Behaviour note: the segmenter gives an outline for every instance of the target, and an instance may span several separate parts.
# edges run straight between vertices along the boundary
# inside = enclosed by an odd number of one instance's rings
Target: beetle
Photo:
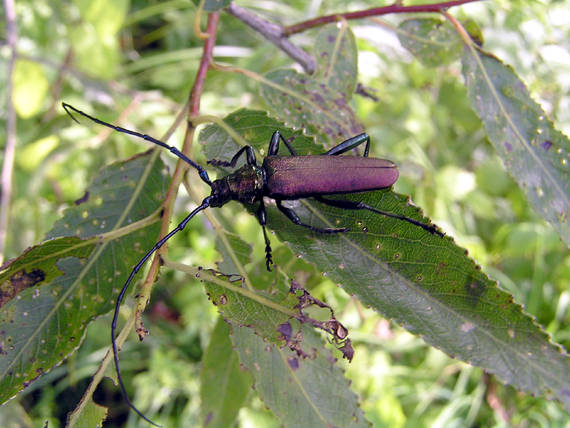
[[[209,207],[220,207],[231,201],[237,201],[249,206],[259,203],[255,214],[262,228],[265,244],[266,267],[269,272],[273,263],[270,243],[266,230],[267,218],[264,197],[273,198],[279,210],[293,223],[317,233],[334,234],[349,231],[348,227],[332,228],[322,228],[303,223],[294,210],[283,205],[284,200],[295,200],[311,197],[323,204],[349,210],[368,210],[378,214],[408,222],[433,234],[444,236],[434,225],[422,223],[410,218],[379,210],[362,202],[326,198],[327,195],[372,191],[391,187],[398,178],[397,165],[388,160],[369,157],[370,139],[369,134],[363,133],[346,140],[320,155],[299,156],[288,141],[277,129],[271,137],[267,155],[259,166],[253,148],[248,145],[237,151],[230,161],[212,159],[207,163],[214,166],[234,168],[241,157],[245,156],[245,164],[222,178],[212,181],[204,168],[190,159],[176,148],[147,135],[102,121],[64,102],[62,106],[74,121],[78,122],[72,111],[96,123],[120,132],[140,138],[166,149],[196,169],[202,181],[211,187],[211,193],[171,231],[156,243],[142,258],[131,272],[117,298],[111,329],[111,336],[114,360],[119,385],[126,403],[140,416],[152,424],[156,425],[132,404],[126,392],[119,370],[118,350],[115,338],[119,309],[131,281],[147,260],[174,235],[183,229],[196,214]],[[338,156],[364,144],[364,156]],[[279,156],[280,143],[284,144],[291,156]]]

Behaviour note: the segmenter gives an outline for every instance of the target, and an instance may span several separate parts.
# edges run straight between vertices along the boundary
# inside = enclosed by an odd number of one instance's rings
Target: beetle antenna
[[[62,102],[62,106],[66,112],[75,122],[79,123],[70,110],[74,111],[78,114],[87,118],[96,123],[112,129],[118,132],[127,134],[135,137],[140,138],[166,149],[185,162],[198,170],[200,178],[207,184],[211,186],[212,183],[205,169],[190,159],[175,147],[171,146],[164,142],[156,139],[146,134],[144,134],[103,121],[84,112],[76,108],[69,104]]]
[[[123,398],[130,408],[138,414],[142,418],[153,425],[159,427],[161,427],[148,418],[130,401],[121,375],[119,366],[118,347],[116,341],[116,330],[120,307],[129,286],[136,273],[141,269],[145,262],[173,236],[178,232],[184,229],[188,222],[199,212],[209,207],[212,197],[209,196],[202,201],[201,205],[192,211],[176,228],[171,231],[164,237],[156,243],[152,249],[148,251],[131,272],[119,294],[116,303],[111,328],[111,337],[114,362],[118,381],[122,394]]]

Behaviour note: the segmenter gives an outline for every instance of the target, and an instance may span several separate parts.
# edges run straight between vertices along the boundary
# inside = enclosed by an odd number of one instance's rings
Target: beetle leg
[[[420,227],[425,230],[433,234],[436,234],[442,237],[445,235],[442,232],[438,231],[435,226],[425,224],[410,218],[379,210],[368,205],[362,202],[358,202],[346,200],[328,199],[321,196],[316,196],[315,199],[323,204],[339,208],[353,210],[367,210],[389,217],[405,221]]]
[[[332,156],[341,154],[346,152],[361,145],[361,144],[366,143],[363,157],[368,157],[370,145],[370,138],[368,134],[363,133],[348,139],[342,142],[325,153],[325,155],[329,155]]]
[[[214,159],[207,161],[208,164],[216,166],[230,167],[234,168],[240,156],[244,153],[246,154],[246,161],[248,165],[252,165],[257,166],[255,153],[252,147],[248,145],[241,148],[232,158],[230,162],[226,161]]]
[[[279,139],[283,142],[289,151],[292,156],[297,156],[297,154],[288,141],[281,135],[280,131],[277,130],[273,133],[268,150],[268,156],[273,156],[278,154],[279,148]]]
[[[268,238],[265,225],[266,225],[266,212],[263,200],[261,200],[256,214],[260,224],[262,226],[263,236],[264,234],[265,248],[266,267],[268,272],[272,272],[270,267],[273,263],[271,251],[271,247],[269,238]]]
[[[288,217],[290,221],[297,225],[307,228],[315,232],[320,233],[324,233],[328,234],[335,233],[341,233],[350,229],[346,228],[319,228],[303,223],[297,214],[291,209],[283,206],[281,200],[276,200],[277,208]]]

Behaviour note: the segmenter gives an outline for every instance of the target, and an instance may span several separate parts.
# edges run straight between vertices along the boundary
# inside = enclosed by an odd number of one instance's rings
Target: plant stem
[[[394,13],[408,13],[431,12],[440,12],[451,7],[473,2],[481,0],[456,0],[430,4],[405,6],[397,2],[389,6],[387,6],[352,12],[334,14],[323,16],[305,21],[289,26],[283,28],[283,34],[289,36],[306,30],[312,28],[324,25],[328,23],[336,22],[341,19],[351,20],[352,19],[360,19],[373,16],[377,16]]]

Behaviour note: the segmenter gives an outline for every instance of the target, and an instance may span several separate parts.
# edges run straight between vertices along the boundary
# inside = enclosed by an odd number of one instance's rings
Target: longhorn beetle
[[[256,215],[262,228],[265,244],[266,267],[269,272],[272,261],[270,242],[266,230],[266,211],[263,197],[274,198],[279,210],[293,223],[317,233],[332,234],[348,231],[348,227],[334,228],[319,228],[302,222],[293,209],[283,206],[283,200],[294,200],[311,197],[323,204],[349,210],[367,210],[385,216],[408,222],[433,234],[444,236],[435,226],[422,223],[410,218],[379,210],[361,202],[324,198],[325,195],[372,191],[387,188],[393,185],[398,177],[397,167],[392,161],[368,157],[371,138],[365,133],[349,138],[321,155],[299,156],[278,130],[273,133],[267,155],[259,167],[253,148],[248,145],[238,150],[229,162],[214,159],[207,162],[212,166],[235,167],[240,157],[245,156],[246,164],[224,177],[211,181],[206,170],[190,159],[176,148],[150,136],[102,121],[66,103],[61,103],[64,109],[74,121],[78,122],[71,110],[99,124],[117,131],[143,139],[168,150],[197,170],[202,181],[211,187],[211,194],[202,201],[200,205],[184,218],[182,222],[154,245],[132,270],[117,299],[111,329],[112,346],[117,377],[125,402],[141,417],[152,424],[156,425],[136,408],[128,397],[119,369],[118,351],[115,336],[120,305],[133,278],[147,260],[175,234],[182,230],[197,213],[209,207],[220,207],[233,200],[249,205],[258,204]],[[366,143],[363,156],[337,156]],[[291,156],[278,156],[280,141],[284,144]]]

